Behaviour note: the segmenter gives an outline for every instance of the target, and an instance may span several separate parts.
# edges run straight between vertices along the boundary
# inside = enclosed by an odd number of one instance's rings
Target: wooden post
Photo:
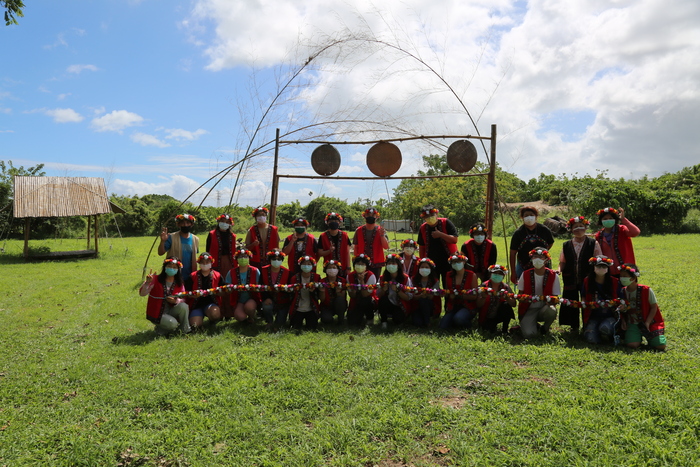
[[[88,215],[87,224],[87,233],[86,231],[87,242],[86,249],[88,249],[90,248],[91,228],[91,216]]]
[[[99,251],[98,248],[98,216],[96,213],[94,223],[94,230],[95,228],[94,234],[95,256],[97,257]]]
[[[488,233],[488,238],[491,239],[492,235],[494,219],[494,214],[496,175],[496,144],[497,128],[496,124],[491,124],[490,155],[490,167],[487,184],[487,194],[486,209],[485,222]]]
[[[275,148],[274,157],[272,187],[270,207],[270,216],[269,223],[274,225],[276,222],[276,211],[278,199],[278,189],[279,179],[277,175],[278,166],[280,131],[277,127],[276,132]]]
[[[23,255],[26,261],[27,258],[28,260],[29,255],[28,250],[28,245],[30,230],[30,218],[25,218],[24,235],[24,250]]]

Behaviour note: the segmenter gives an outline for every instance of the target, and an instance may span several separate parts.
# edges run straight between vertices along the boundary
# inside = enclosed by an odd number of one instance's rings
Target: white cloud
[[[93,111],[93,116],[96,117],[105,113],[106,109],[102,106],[98,108],[94,108],[90,109]]]
[[[62,93],[57,96],[57,100],[62,101],[60,100],[64,100],[68,97],[72,95],[72,93]]]
[[[77,123],[82,121],[85,118],[77,112],[70,108],[57,108],[55,109],[47,109],[43,110],[44,114],[53,118],[55,123]]]
[[[94,65],[88,64],[78,64],[74,65],[70,65],[66,70],[68,73],[79,74],[83,71],[92,71],[94,72],[99,70],[99,68]]]
[[[14,133],[14,130],[0,130],[0,133]]]
[[[115,179],[112,184],[112,191],[120,195],[134,195],[143,196],[149,194],[168,194],[179,200],[183,200],[199,186],[200,184],[194,180],[183,175],[171,175],[160,183],[155,183],[143,182],[121,179]]]
[[[155,136],[138,132],[130,136],[131,140],[143,146],[154,146],[162,148],[168,147],[171,145],[160,140]]]
[[[59,46],[67,46],[68,44],[65,38],[65,34],[63,33],[59,33],[54,43],[46,45],[43,46],[44,49],[51,49],[55,48]]]
[[[13,113],[11,108],[6,108],[0,107],[0,113],[9,114]]]
[[[199,129],[193,132],[182,129],[163,129],[167,134],[166,139],[174,139],[177,141],[184,141],[182,140],[192,141],[196,140],[203,135],[208,134],[208,131],[203,129]]]
[[[142,117],[135,113],[129,112],[125,110],[119,110],[93,119],[91,125],[94,130],[98,132],[112,131],[120,133],[126,128],[141,124],[144,120]]]

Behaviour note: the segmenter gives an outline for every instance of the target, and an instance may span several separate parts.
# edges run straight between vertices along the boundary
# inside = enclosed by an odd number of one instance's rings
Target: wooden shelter
[[[54,177],[14,176],[14,189],[13,214],[15,218],[25,218],[24,235],[24,259],[29,259],[28,243],[31,224],[31,218],[48,217],[59,217],[88,216],[87,231],[87,249],[83,250],[63,252],[53,252],[39,256],[32,256],[32,259],[58,259],[63,258],[94,257],[98,254],[98,237],[99,215],[111,212],[124,213],[125,211],[109,201],[103,179],[96,177]],[[90,249],[92,223],[94,223],[94,249]]]

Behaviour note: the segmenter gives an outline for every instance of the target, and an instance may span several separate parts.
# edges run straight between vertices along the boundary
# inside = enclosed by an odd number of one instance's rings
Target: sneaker
[[[374,318],[369,318],[370,319],[367,319],[366,323],[369,327],[370,326],[374,324]]]
[[[388,327],[388,323],[386,322],[382,322],[381,324],[381,328],[382,330],[386,330]]]

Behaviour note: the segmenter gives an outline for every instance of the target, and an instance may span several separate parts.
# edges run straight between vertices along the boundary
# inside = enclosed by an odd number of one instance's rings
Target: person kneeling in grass
[[[583,281],[582,290],[582,297],[586,304],[602,301],[607,301],[622,298],[623,291],[618,280],[610,274],[610,268],[614,262],[604,254],[590,258],[589,264],[594,268]],[[587,342],[593,344],[599,344],[603,341],[609,341],[614,340],[616,324],[618,320],[614,305],[605,307],[589,308],[583,308],[584,336]]]
[[[255,286],[260,284],[260,271],[256,268],[250,265],[250,260],[252,256],[250,250],[241,249],[236,251],[235,258],[238,266],[230,270],[226,277],[225,282],[234,286],[243,286],[243,290],[239,290],[239,287],[235,287],[230,294],[229,298],[231,307],[233,310],[233,317],[240,322],[254,323],[257,309],[261,300],[259,291],[249,291],[245,289],[245,286]]]
[[[380,286],[377,290],[378,306],[382,329],[388,328],[388,319],[391,315],[393,324],[398,325],[402,323],[408,314],[410,309],[409,301],[412,296],[404,290],[403,287],[413,287],[410,278],[404,273],[400,256],[397,254],[389,254],[386,258],[386,265],[385,270],[381,277]]]
[[[336,259],[327,260],[324,266],[326,276],[324,280],[328,286],[320,289],[321,311],[321,322],[324,324],[332,324],[334,321],[334,316],[337,316],[337,323],[342,324],[344,319],[348,304],[347,300],[346,285],[347,280],[340,275],[343,271],[342,263]]]
[[[209,323],[216,323],[221,317],[220,297],[211,295],[200,297],[195,299],[191,306],[189,314],[189,322],[191,327],[196,329],[202,326],[204,317],[209,318]],[[220,273],[212,269],[213,263],[213,256],[207,252],[203,252],[198,258],[199,270],[191,274],[191,285],[190,290],[206,290],[219,287],[221,282],[221,277]]]
[[[290,294],[284,291],[272,289],[262,292],[262,310],[264,318],[267,324],[266,328],[276,331],[285,326],[289,312]],[[267,252],[267,260],[268,264],[262,267],[261,274],[261,284],[270,287],[288,285],[291,274],[289,270],[283,266],[284,259],[286,255],[279,249],[275,249]]]
[[[179,328],[184,333],[190,333],[190,326],[188,320],[189,308],[184,300],[171,296],[176,294],[185,292],[181,270],[183,266],[177,257],[168,257],[163,263],[163,268],[160,274],[149,274],[140,288],[139,293],[142,297],[148,295],[148,300],[146,314],[148,319],[155,324],[155,332],[163,335],[171,333]]]
[[[316,285],[320,283],[320,276],[314,272],[316,265],[316,261],[314,257],[309,255],[299,257],[298,264],[301,271],[293,275],[289,283],[300,287],[295,291],[290,309],[290,318],[291,326],[296,329],[300,329],[305,322],[307,329],[316,329],[320,312],[319,301],[319,290]]]
[[[626,263],[618,267],[620,274],[620,282],[625,288],[626,297],[630,308],[622,314],[621,325],[625,333],[625,340],[627,347],[634,348],[640,347],[643,337],[647,340],[647,344],[654,349],[663,351],[666,347],[665,326],[663,317],[657,303],[656,296],[649,286],[638,284],[638,278],[640,274],[639,268],[634,263]]]
[[[373,324],[374,318],[374,311],[376,300],[376,295],[373,289],[377,282],[377,278],[370,269],[372,259],[367,255],[361,253],[353,259],[354,271],[348,274],[347,282],[350,299],[347,316],[349,325],[365,326]]]
[[[545,266],[546,262],[551,259],[549,252],[543,248],[537,248],[530,251],[529,255],[533,268],[525,270],[518,280],[518,287],[519,293],[539,297],[544,296],[559,297],[561,288],[557,273]],[[538,322],[543,323],[539,330],[542,334],[548,333],[553,322],[556,318],[557,312],[555,305],[550,303],[546,300],[539,300],[531,302],[523,301],[519,303],[518,310],[520,325],[523,337],[527,339],[538,336]]]
[[[484,297],[484,303],[480,308],[479,319],[479,323],[482,328],[488,332],[495,334],[497,331],[498,324],[502,324],[502,333],[507,334],[509,330],[509,326],[510,320],[515,318],[514,313],[514,308],[516,304],[515,298],[504,294],[512,294],[512,290],[504,279],[508,276],[508,269],[504,266],[495,264],[488,267],[488,273],[490,278],[482,284],[482,286],[493,290],[479,293]]]
[[[450,293],[446,299],[446,312],[439,324],[439,329],[446,330],[452,328],[463,329],[461,328],[471,329],[473,318],[476,316],[478,308],[482,304],[483,300],[477,296],[476,289],[478,285],[478,278],[474,272],[465,268],[468,259],[463,255],[455,254],[447,258],[452,269],[446,274],[446,288]],[[471,293],[464,293],[469,290]]]

